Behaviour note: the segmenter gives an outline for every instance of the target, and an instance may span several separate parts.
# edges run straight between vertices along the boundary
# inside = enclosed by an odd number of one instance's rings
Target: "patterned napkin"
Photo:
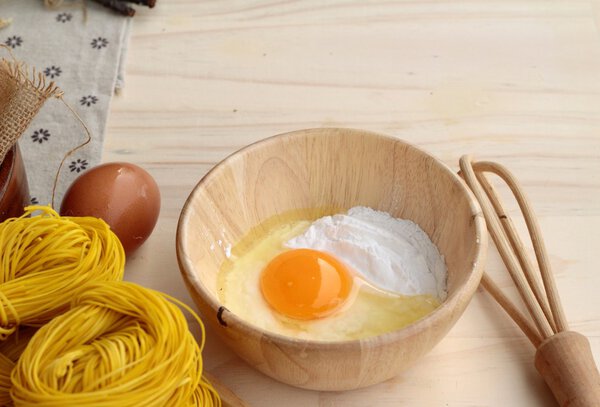
[[[12,24],[0,30],[0,42],[9,46],[17,59],[43,73],[47,81],[55,81],[64,92],[64,99],[80,116],[92,133],[92,142],[68,157],[61,172],[55,200],[56,209],[60,209],[60,203],[65,190],[79,174],[100,162],[108,112],[112,96],[115,90],[123,86],[124,60],[132,19],[120,16],[92,2],[86,2],[87,20],[83,8],[76,6],[66,6],[53,10],[46,8],[41,0],[4,0],[0,7],[0,18],[12,18]],[[70,111],[59,99],[49,99],[19,141],[24,158],[30,187],[32,203],[50,204],[54,179],[61,160],[68,151],[85,141],[86,133]],[[5,49],[3,57],[10,58]]]

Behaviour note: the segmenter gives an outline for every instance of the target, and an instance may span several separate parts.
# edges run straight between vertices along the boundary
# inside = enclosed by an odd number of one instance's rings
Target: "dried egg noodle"
[[[51,208],[46,206],[28,206],[21,217],[8,219],[0,224],[0,340],[4,339],[16,330],[20,324],[31,325],[41,325],[67,310],[73,294],[83,286],[98,281],[108,281],[121,280],[124,272],[125,256],[122,246],[116,236],[105,222],[97,218],[89,217],[62,217]]]
[[[201,352],[204,341],[204,329],[197,315],[184,304],[164,294],[120,281],[124,275],[125,255],[121,243],[105,222],[94,217],[61,217],[52,208],[44,206],[28,206],[21,218],[12,218],[0,223],[0,367],[0,405],[35,406],[165,406],[221,406],[220,400],[212,386],[202,378],[202,363]],[[185,317],[175,304],[187,309],[201,325],[202,341],[200,346],[189,331]],[[38,330],[27,325],[43,327]]]
[[[21,327],[18,332],[12,335],[7,339],[3,341],[0,341],[0,406],[12,405],[12,400],[10,396],[10,390],[12,385],[10,376],[16,363],[29,341],[38,328],[31,327]]]
[[[201,353],[204,342],[204,329],[201,321],[193,311],[179,301],[159,292],[126,282],[105,282],[91,285],[74,297],[71,310],[55,318],[39,330],[30,341],[13,370],[11,395],[16,406],[173,406],[221,406],[220,400],[214,389],[202,376],[202,362]],[[189,330],[185,316],[173,302],[189,311],[201,326],[201,341],[199,346]]]
[[[4,355],[0,353],[0,405],[5,406],[12,404],[12,400],[10,396],[10,389],[12,385],[10,378],[10,374],[14,366],[14,362]]]

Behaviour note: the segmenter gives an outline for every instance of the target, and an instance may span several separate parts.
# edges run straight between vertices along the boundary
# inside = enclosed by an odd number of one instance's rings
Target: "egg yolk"
[[[260,283],[262,294],[269,305],[276,311],[291,318],[305,320],[320,318],[329,315],[338,309],[349,296],[353,282],[352,277],[345,265],[329,254],[310,249],[294,249],[282,253],[273,259],[262,272]]]

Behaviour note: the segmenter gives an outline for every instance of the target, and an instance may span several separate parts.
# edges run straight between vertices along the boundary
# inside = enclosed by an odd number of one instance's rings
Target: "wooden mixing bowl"
[[[400,140],[364,131],[345,129],[312,129],[283,134],[253,144],[229,156],[202,178],[190,195],[181,213],[177,234],[177,254],[180,268],[189,291],[204,317],[230,348],[252,366],[269,376],[294,386],[318,390],[346,390],[370,385],[391,378],[411,365],[441,340],[462,314],[479,284],[486,253],[487,237],[485,223],[478,204],[460,178],[436,158]],[[279,214],[295,210],[310,212],[311,208],[338,208],[342,211],[358,205],[367,206],[418,223],[444,255],[448,270],[448,297],[433,313],[402,329],[366,339],[329,342],[299,339],[266,332],[246,322],[222,306],[217,295],[217,273],[227,254],[226,248],[237,243],[253,228]]]
[[[8,218],[20,216],[24,211],[24,207],[29,204],[29,192],[27,179],[24,165],[18,145],[15,145],[6,155],[0,166],[0,222]]]

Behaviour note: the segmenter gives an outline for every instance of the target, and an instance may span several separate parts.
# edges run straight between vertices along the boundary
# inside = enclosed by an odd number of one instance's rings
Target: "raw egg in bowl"
[[[487,243],[485,224],[477,203],[459,177],[437,159],[399,139],[352,129],[314,129],[293,132],[262,140],[231,155],[206,174],[191,193],[181,213],[177,234],[177,254],[180,268],[189,291],[206,320],[235,353],[266,375],[295,386],[318,390],[344,390],[363,387],[389,379],[407,368],[439,342],[462,314],[480,281]]]

